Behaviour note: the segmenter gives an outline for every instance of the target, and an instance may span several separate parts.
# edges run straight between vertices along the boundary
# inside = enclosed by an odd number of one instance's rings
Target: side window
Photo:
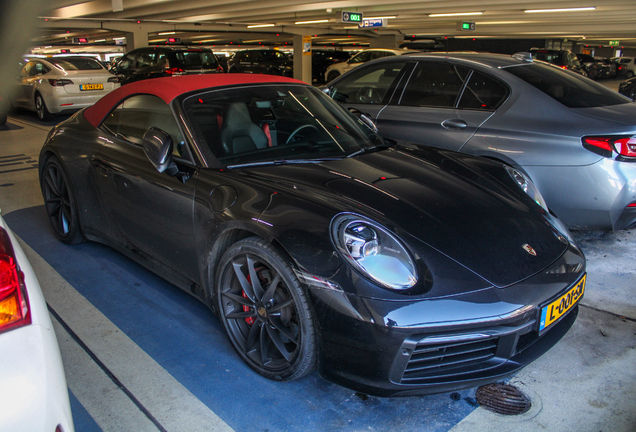
[[[360,70],[358,70],[341,81],[331,89],[333,99],[342,103],[371,104],[377,104],[381,103],[391,88],[394,82],[406,64],[406,61],[398,62],[384,63]]]
[[[408,83],[398,104],[405,106],[420,106],[443,107],[449,108],[454,107],[464,82],[464,78],[466,75],[466,68],[456,66],[443,62],[420,62]]]
[[[172,137],[173,145],[173,156],[178,157],[184,156],[184,140],[180,132],[176,121],[168,105],[158,97],[149,95],[137,95],[127,99],[108,115],[102,124],[103,128],[120,138],[140,146],[144,135],[148,128],[157,127],[168,133]]]
[[[134,68],[134,60],[135,54],[133,53],[127,54],[129,55],[124,56],[118,65],[118,69],[121,70],[126,70]]]
[[[458,107],[467,109],[494,110],[498,108],[503,102],[508,95],[507,87],[503,84],[487,75],[477,71],[474,71],[470,78],[468,83],[463,93],[460,101]]]
[[[155,60],[155,53],[153,52],[141,52],[137,59],[137,67],[141,68],[144,67],[153,67],[156,65]]]
[[[35,63],[33,62],[28,62],[23,68],[21,72],[21,75],[24,77],[32,76],[32,71],[31,73],[32,69],[34,74],[35,73],[35,69],[34,67]]]
[[[368,61],[372,52],[368,51],[366,52],[362,52],[355,56],[351,59],[351,63],[363,63]]]

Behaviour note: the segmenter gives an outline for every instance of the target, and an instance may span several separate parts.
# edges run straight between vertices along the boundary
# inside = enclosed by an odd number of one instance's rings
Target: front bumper
[[[435,393],[475,386],[493,381],[516,372],[545,353],[563,337],[573,324],[578,313],[578,304],[540,334],[539,325],[541,308],[561,295],[580,281],[585,271],[585,260],[579,250],[571,246],[565,254],[546,270],[518,284],[502,289],[492,288],[446,298],[411,301],[391,301],[363,298],[334,290],[312,289],[312,296],[322,335],[320,370],[324,377],[346,387],[375,396],[400,396]]]

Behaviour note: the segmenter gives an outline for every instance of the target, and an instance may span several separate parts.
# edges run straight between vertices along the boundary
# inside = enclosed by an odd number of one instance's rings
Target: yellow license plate
[[[571,309],[582,297],[585,289],[586,275],[584,275],[582,279],[573,287],[567,292],[546,306],[542,308],[541,315],[540,326],[539,331],[542,331],[556,321]]]
[[[103,90],[103,84],[86,84],[84,85],[80,85],[80,89],[81,91],[90,90]]]

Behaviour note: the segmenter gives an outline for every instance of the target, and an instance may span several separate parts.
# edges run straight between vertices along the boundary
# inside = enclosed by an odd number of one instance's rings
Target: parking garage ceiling
[[[224,46],[230,44],[278,44],[291,43],[292,34],[312,34],[314,45],[337,46],[358,45],[362,47],[369,44],[369,39],[382,34],[396,34],[411,40],[454,38],[502,38],[563,39],[607,46],[612,41],[619,41],[621,46],[636,47],[636,17],[634,0],[614,0],[601,2],[589,0],[565,1],[532,1],[496,0],[477,2],[471,0],[445,1],[405,0],[389,5],[386,0],[353,0],[314,2],[294,0],[99,0],[84,2],[73,0],[47,0],[37,22],[38,33],[32,42],[36,45],[68,44],[75,37],[86,37],[92,42],[98,41],[105,45],[114,44],[113,39],[121,35],[124,24],[148,28],[150,43],[162,43],[169,36],[179,38],[181,43]],[[361,12],[365,18],[386,17],[387,26],[371,30],[360,30],[357,25],[339,22],[343,11]],[[458,24],[464,21],[475,22],[475,31],[462,30]],[[580,9],[575,11],[529,12],[546,9]]]

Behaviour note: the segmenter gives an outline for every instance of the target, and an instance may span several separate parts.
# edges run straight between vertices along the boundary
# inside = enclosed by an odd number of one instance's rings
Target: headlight
[[[544,200],[538,189],[530,179],[524,174],[520,171],[509,166],[506,166],[506,170],[507,170],[509,174],[527,195],[531,198],[540,206],[547,212],[549,212],[547,205]]]
[[[396,237],[387,230],[371,220],[355,214],[341,214],[334,218],[331,225],[331,233],[333,242],[342,257],[361,273],[384,287],[397,290],[405,290],[411,288],[417,281],[417,274],[414,262],[407,250]]]

